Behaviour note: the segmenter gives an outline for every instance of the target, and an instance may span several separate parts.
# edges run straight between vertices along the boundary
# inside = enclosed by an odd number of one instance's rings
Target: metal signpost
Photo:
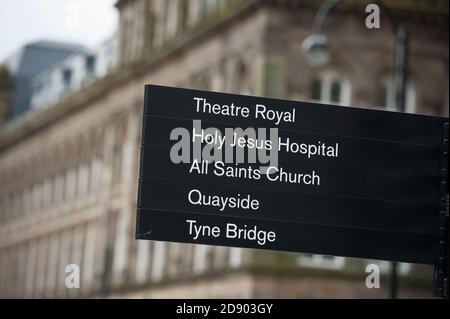
[[[147,85],[145,95],[136,238],[154,240],[267,249],[435,265],[435,294],[447,298],[448,232],[448,118],[301,102]]]

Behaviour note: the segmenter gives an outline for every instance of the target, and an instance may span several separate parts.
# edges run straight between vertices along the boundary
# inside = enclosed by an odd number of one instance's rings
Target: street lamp
[[[302,45],[302,49],[309,64],[314,67],[318,67],[323,66],[329,63],[330,59],[330,50],[328,40],[326,36],[322,34],[314,34],[307,37],[304,41]]]
[[[392,12],[387,7],[383,5],[383,1],[379,0],[378,4],[381,8],[386,9],[388,19],[392,25],[395,36],[394,39],[393,64],[391,72],[391,81],[387,82],[389,86],[392,82],[395,94],[394,101],[389,102],[399,111],[404,112],[406,107],[405,103],[406,97],[406,86],[408,74],[407,60],[408,54],[408,34],[406,30],[399,25]],[[314,67],[321,67],[329,63],[331,55],[329,41],[323,30],[324,23],[327,15],[332,8],[343,0],[326,0],[319,8],[313,23],[312,34],[303,40],[302,49],[309,64]],[[390,299],[396,298],[397,292],[397,262],[391,262],[390,292],[389,290]]]
[[[320,7],[314,19],[312,30],[312,34],[303,40],[302,49],[309,64],[314,67],[320,67],[325,65],[329,63],[330,59],[330,50],[328,38],[323,31],[323,27],[326,17],[328,13],[340,0],[326,0]]]

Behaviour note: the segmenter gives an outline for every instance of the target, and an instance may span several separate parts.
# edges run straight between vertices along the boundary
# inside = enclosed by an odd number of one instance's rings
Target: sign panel
[[[446,277],[448,224],[447,195],[448,119],[444,118],[356,108],[147,85],[145,92],[136,238],[156,240],[279,250],[428,264],[435,264],[437,280],[442,283]]]

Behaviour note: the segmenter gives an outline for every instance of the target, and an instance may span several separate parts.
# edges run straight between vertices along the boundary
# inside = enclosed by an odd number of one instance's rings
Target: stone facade
[[[295,254],[220,247],[134,240],[135,216],[144,84],[148,83],[305,100],[315,99],[338,104],[371,107],[384,104],[389,93],[386,84],[391,64],[392,32],[387,26],[378,31],[364,28],[364,10],[351,7],[336,9],[327,19],[326,32],[331,39],[332,59],[327,67],[316,69],[308,66],[301,52],[302,39],[309,35],[316,7],[305,1],[286,1],[120,0],[117,5],[120,11],[119,40],[119,66],[110,74],[51,106],[24,116],[4,126],[0,132],[0,297],[64,298],[71,297],[387,297],[387,279],[383,276],[381,289],[368,290],[364,285],[364,261]],[[411,29],[409,111],[427,114],[448,115],[448,14],[433,13],[402,14],[402,22]],[[432,267],[406,265],[405,276],[401,278],[400,297],[431,297]],[[81,271],[81,289],[65,288],[65,266],[78,263]]]

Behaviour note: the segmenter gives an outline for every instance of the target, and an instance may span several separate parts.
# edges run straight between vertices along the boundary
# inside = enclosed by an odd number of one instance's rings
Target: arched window
[[[339,81],[335,80],[331,82],[330,89],[330,99],[332,103],[341,103],[342,99],[342,83]]]
[[[178,18],[178,31],[180,32],[186,29],[188,25],[189,9],[189,1],[187,0],[180,0],[178,10],[179,11]]]
[[[168,39],[175,35],[177,31],[178,25],[177,27],[178,19],[178,7],[177,9],[178,2],[173,0],[168,0],[166,1],[165,2],[165,38]]]
[[[206,17],[208,13],[207,8],[207,0],[201,0],[199,11],[200,13],[200,18],[202,19]]]
[[[350,105],[351,93],[351,89],[350,82],[344,77],[334,72],[326,72],[320,74],[311,81],[310,86],[310,99],[318,102],[335,104],[340,105]]]
[[[148,8],[146,10],[146,14],[147,28],[145,32],[145,34],[147,41],[147,48],[149,48],[153,47],[155,39],[156,23],[157,20],[155,14],[152,9]]]
[[[206,0],[206,9],[207,13],[209,13],[213,11],[218,7],[219,1],[220,0]]]
[[[250,82],[249,73],[247,66],[243,62],[239,62],[238,64],[237,62],[236,68],[234,74],[234,78],[232,84],[232,92],[238,94],[251,94]]]
[[[202,18],[206,18],[209,14],[217,9],[219,4],[219,0],[201,0],[200,9],[200,17]]]
[[[388,77],[384,77],[381,82],[381,84],[378,91],[376,104],[379,106],[392,111],[401,111],[399,107],[396,105],[395,90],[395,86],[392,79]],[[416,113],[416,91],[414,85],[411,81],[408,81],[406,88],[405,101],[405,105],[404,112],[411,113]]]
[[[311,82],[310,93],[310,98],[315,101],[320,101],[322,98],[322,84],[321,80],[317,79],[313,79]]]

